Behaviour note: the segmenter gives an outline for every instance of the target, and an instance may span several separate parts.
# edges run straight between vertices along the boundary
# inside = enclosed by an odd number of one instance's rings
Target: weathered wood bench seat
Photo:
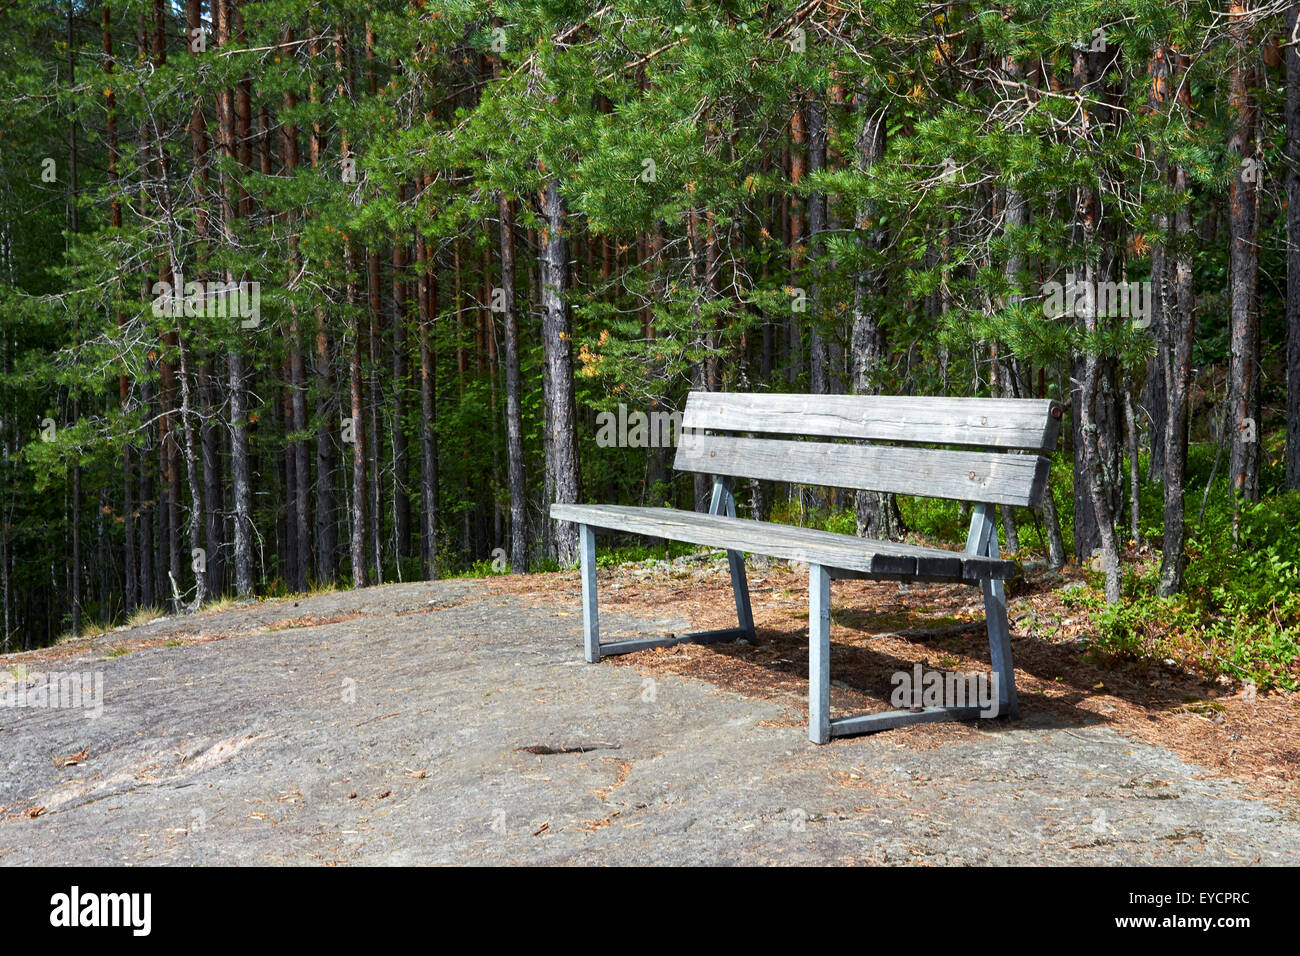
[[[1017,715],[1003,584],[1015,566],[999,557],[992,505],[1035,506],[1046,489],[1049,461],[1030,452],[1050,451],[1056,443],[1061,407],[1047,400],[1017,400],[763,394],[690,393],[674,467],[716,476],[709,513],[629,506],[553,504],[551,518],[579,524],[586,661],[652,647],[754,638],[743,553],[756,553],[810,565],[810,739],[815,742],[917,722],[977,716],[976,707],[933,707],[829,720],[829,582],[833,577],[966,583],[982,588],[993,669],[998,678],[1000,714]],[[671,637],[600,642],[596,593],[594,529],[631,533],[726,549],[738,619],[738,627]],[[966,550],[957,552],[737,518],[730,479],[746,478],[974,501]],[[750,434],[795,436],[791,439],[751,438]],[[890,445],[863,442],[908,442]]]
[[[1008,578],[1015,569],[1011,561],[928,548],[728,516],[659,508],[595,505],[555,505],[551,516],[602,529],[615,530],[825,566],[837,577],[836,571],[859,572],[856,576],[903,580],[977,583],[984,578]]]

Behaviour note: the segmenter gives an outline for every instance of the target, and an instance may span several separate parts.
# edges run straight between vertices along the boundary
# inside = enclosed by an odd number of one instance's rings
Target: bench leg
[[[658,638],[633,638],[601,644],[598,619],[598,600],[595,551],[595,532],[591,526],[579,524],[579,545],[581,588],[583,616],[584,658],[587,663],[598,663],[603,657],[629,653],[649,648],[670,647],[685,643],[712,643],[737,640],[743,638],[753,640],[754,632],[742,557],[739,552],[729,552],[740,565],[732,564],[732,579],[739,613],[743,607],[740,627],[689,633]]]
[[[992,669],[998,679],[999,709],[1001,713],[1013,719],[1018,717],[1018,706],[1011,655],[1008,618],[1005,600],[1004,581],[990,579],[982,582]]]
[[[1014,680],[1004,582],[1000,580],[987,579],[981,582],[983,593],[992,669],[998,680],[999,708],[1000,714],[1013,718],[1018,717],[1018,702]],[[980,503],[973,510],[966,552],[996,558],[1000,555],[996,527],[991,518],[992,507]]]
[[[601,655],[599,635],[596,578],[595,537],[592,527],[584,524],[579,526],[582,600],[583,608],[583,627],[585,660],[589,663],[599,662]]]
[[[748,632],[748,639],[753,643],[756,638],[750,601],[743,553],[736,551],[727,551],[731,581],[738,619],[738,629]]]
[[[811,564],[809,570],[809,739],[816,744],[827,744],[830,739],[829,697],[830,685],[829,671],[830,579],[828,571],[820,565]]]
[[[728,550],[727,555],[733,592],[737,613],[739,630],[748,632],[748,638],[752,642],[756,639],[749,596],[743,552]],[[736,517],[736,509],[729,477],[719,475],[715,480],[709,509],[709,513]]]

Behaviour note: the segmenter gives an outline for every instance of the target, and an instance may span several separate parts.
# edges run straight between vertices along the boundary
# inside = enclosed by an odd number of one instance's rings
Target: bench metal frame
[[[603,657],[633,652],[649,648],[673,646],[684,643],[716,643],[746,638],[752,643],[756,640],[743,553],[732,550],[727,551],[731,581],[739,625],[735,628],[690,633],[662,638],[628,638],[601,644],[599,632],[594,529],[589,524],[579,524],[585,661],[596,664]],[[735,503],[728,478],[716,477],[708,514],[736,517]]]
[[[824,745],[833,737],[870,733],[914,723],[969,719],[983,716],[978,706],[926,707],[833,719],[829,717],[830,659],[830,583],[835,571],[819,565],[809,565],[809,740]],[[998,679],[999,706],[997,716],[1018,717],[1018,710],[1003,581],[991,578],[980,581],[983,593],[992,668]],[[997,558],[999,554],[996,528],[989,506],[978,504],[973,507],[965,554]]]

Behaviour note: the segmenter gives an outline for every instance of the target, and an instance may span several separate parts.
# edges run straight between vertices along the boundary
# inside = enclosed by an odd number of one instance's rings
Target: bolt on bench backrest
[[[687,400],[675,464],[678,471],[1020,506],[1036,506],[1046,486],[1050,462],[1047,458],[1022,452],[1050,452],[1056,445],[1062,407],[1049,400],[691,392]],[[749,433],[833,440],[817,441],[752,438]],[[907,444],[860,444],[864,441]]]

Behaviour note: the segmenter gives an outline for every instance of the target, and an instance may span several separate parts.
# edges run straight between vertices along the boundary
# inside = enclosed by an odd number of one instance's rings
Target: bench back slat
[[[792,394],[691,392],[682,418],[682,429],[703,429],[761,434],[794,434],[831,438],[979,446],[985,448],[1020,449],[1049,452],[1055,447],[1060,424],[1061,407],[1050,400]]]
[[[743,438],[683,432],[679,443],[675,466],[678,470],[739,477],[1022,506],[1036,505],[1047,480],[1049,460],[1040,456],[893,446],[861,445]]]
[[[952,399],[827,395],[749,394],[692,392],[687,401],[675,463],[676,470],[737,477],[1020,506],[1037,506],[1047,483],[1050,461],[1038,455],[1017,453],[1022,449],[1050,451],[1055,445],[1060,423],[1060,406],[1046,400]],[[750,433],[818,438],[918,443],[889,445],[744,437]],[[921,444],[970,445],[970,449],[917,447]]]

